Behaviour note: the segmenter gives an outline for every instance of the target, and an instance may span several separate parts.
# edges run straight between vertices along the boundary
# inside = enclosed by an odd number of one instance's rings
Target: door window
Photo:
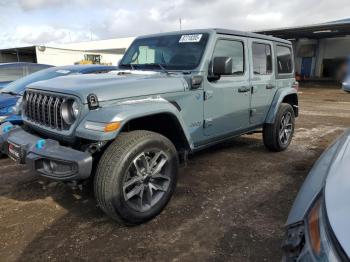
[[[243,42],[238,41],[226,40],[218,40],[214,51],[213,58],[216,57],[231,57],[232,59],[232,75],[243,75],[244,73],[245,68],[244,61],[244,47]]]
[[[277,49],[277,59],[278,73],[281,74],[293,73],[292,57],[292,53],[290,48],[285,46],[279,46],[278,44]]]
[[[253,70],[254,74],[259,75],[267,75],[272,73],[272,57],[271,46],[267,44],[257,43],[253,43],[252,47],[253,59]]]

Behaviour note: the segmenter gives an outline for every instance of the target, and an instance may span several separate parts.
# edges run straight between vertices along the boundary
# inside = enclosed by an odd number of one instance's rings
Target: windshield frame
[[[211,33],[207,31],[203,31],[199,30],[200,31],[187,31],[170,33],[145,36],[136,38],[127,50],[122,58],[119,63],[119,69],[142,70],[168,72],[170,71],[175,72],[183,72],[198,71],[202,64],[207,50],[210,44],[211,37]],[[129,63],[125,61],[129,55],[129,52],[136,52],[132,49],[136,46],[143,46],[139,44],[138,45],[138,41],[143,41],[148,39],[152,40],[153,39],[170,36],[177,36],[180,38],[185,35],[201,35],[204,39],[203,47],[200,53],[197,63],[193,66],[189,64],[189,66],[183,65],[179,65],[177,69],[175,65],[171,65],[164,63],[149,63],[139,64]]]

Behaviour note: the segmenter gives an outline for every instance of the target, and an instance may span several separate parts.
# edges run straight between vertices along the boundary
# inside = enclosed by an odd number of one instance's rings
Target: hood
[[[15,105],[18,99],[18,97],[17,96],[13,96],[8,94],[0,94],[0,108],[4,108],[8,107],[13,106]]]
[[[4,87],[10,83],[12,82],[10,81],[6,81],[4,82],[0,82],[0,89],[4,88]]]
[[[332,166],[329,170],[329,174],[326,181],[325,190],[325,200],[327,213],[330,224],[335,235],[341,246],[348,256],[350,256],[350,232],[349,228],[350,214],[350,131],[347,131],[341,140],[341,147],[338,154],[334,159]]]
[[[133,97],[155,95],[159,94],[184,91],[187,84],[181,75],[168,75],[163,73],[142,71],[113,71],[115,72],[105,74],[71,75],[34,83],[28,86],[30,88],[74,95],[80,97],[85,104],[89,94],[96,94],[100,102]]]

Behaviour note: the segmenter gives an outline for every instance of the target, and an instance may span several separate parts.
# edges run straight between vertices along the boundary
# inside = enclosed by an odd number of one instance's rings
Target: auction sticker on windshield
[[[179,41],[179,43],[187,43],[196,42],[200,42],[201,38],[202,38],[202,34],[193,34],[189,35],[182,35]]]

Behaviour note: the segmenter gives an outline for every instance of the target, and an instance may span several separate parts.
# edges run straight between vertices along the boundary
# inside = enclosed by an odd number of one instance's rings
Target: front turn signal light
[[[120,122],[114,122],[106,124],[106,126],[104,128],[104,132],[112,132],[118,130],[120,127]]]
[[[321,245],[320,226],[320,202],[317,202],[311,210],[308,217],[308,223],[309,231],[310,243],[313,250],[316,255],[319,255],[321,251]]]
[[[102,132],[112,132],[117,130],[121,127],[121,123],[119,122],[113,122],[107,123],[95,122],[87,121],[85,124],[85,128],[90,130]]]

